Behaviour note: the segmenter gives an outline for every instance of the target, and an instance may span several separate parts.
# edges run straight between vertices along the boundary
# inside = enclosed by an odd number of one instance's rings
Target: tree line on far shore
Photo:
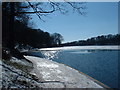
[[[111,34],[107,35],[103,35],[95,37],[89,38],[86,40],[81,40],[77,41],[69,42],[62,44],[65,46],[77,46],[90,45],[120,45],[120,34],[116,34],[114,35]]]

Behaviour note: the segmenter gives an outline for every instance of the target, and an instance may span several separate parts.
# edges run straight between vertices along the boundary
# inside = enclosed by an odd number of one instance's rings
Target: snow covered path
[[[24,56],[24,57],[32,62],[34,67],[33,71],[31,73],[37,76],[37,78],[38,76],[40,80],[44,82],[44,84],[43,82],[44,88],[102,88],[106,86],[102,85],[103,84],[99,82],[99,84],[98,85],[98,81],[93,79],[86,75],[74,69],[63,64],[60,64],[56,62],[40,58],[31,56]]]

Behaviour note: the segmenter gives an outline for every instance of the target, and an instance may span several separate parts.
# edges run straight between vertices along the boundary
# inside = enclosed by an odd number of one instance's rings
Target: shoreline
[[[90,79],[104,88],[110,88],[110,87],[101,82],[94,78],[78,70],[67,65],[63,63],[59,63],[62,64],[75,70],[79,72],[80,74],[84,75]],[[55,62],[55,61],[54,60],[54,62]],[[57,63],[58,63],[58,62],[57,61]]]
[[[43,81],[47,81],[51,82],[49,81],[56,82],[52,84],[50,82],[48,85],[48,82],[46,87],[55,88],[56,88],[56,85],[61,88],[61,87],[64,88],[62,87],[67,88],[110,88],[106,85],[105,85],[99,81],[79,71],[71,67],[64,64],[58,63],[54,61],[52,61],[45,59],[40,58],[32,56],[24,56],[25,58],[29,60],[33,63],[34,69],[36,71],[31,72],[35,75],[36,75],[41,78],[42,76]],[[63,83],[61,84],[59,83],[59,86],[57,82],[61,82]],[[64,82],[64,85],[61,85],[63,84]]]

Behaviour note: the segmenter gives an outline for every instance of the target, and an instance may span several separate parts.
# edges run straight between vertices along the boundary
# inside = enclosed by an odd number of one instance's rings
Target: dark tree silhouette
[[[15,19],[14,15],[15,13],[14,2],[12,3],[10,3],[10,8],[11,6],[10,11],[10,15],[9,28],[10,37],[9,38],[9,46],[12,51],[14,48],[14,43],[15,45],[14,40],[14,17]]]
[[[2,30],[3,34],[4,38],[3,36],[3,43],[6,39],[8,42],[7,43],[7,47],[10,47],[8,48],[12,50],[13,48],[14,50],[15,42],[15,25],[14,25],[16,20],[18,20],[22,21],[24,19],[19,18],[24,16],[26,15],[17,15],[16,17],[16,11],[21,11],[20,8],[18,8],[21,4],[22,3],[11,2],[13,3],[8,2],[4,2],[3,4],[2,2],[2,21],[3,25],[2,23],[3,27],[3,32]],[[24,24],[27,23],[27,19],[26,21],[25,19]],[[6,38],[7,35],[8,38]],[[22,11],[24,11],[23,9]]]
[[[54,33],[53,35],[52,33],[53,43],[53,44],[58,45],[60,45],[63,40],[64,40],[62,35],[58,33]]]

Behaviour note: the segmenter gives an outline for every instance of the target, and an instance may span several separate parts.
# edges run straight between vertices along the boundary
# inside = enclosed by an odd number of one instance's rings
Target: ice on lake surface
[[[84,51],[72,51],[68,53],[80,54],[87,54],[92,53],[90,51],[86,50]]]
[[[119,46],[118,45],[114,46],[71,46],[63,47],[49,48],[43,48],[38,50],[53,50],[51,51],[56,50],[69,50],[82,49],[80,50],[85,49],[103,49],[104,51],[104,49],[117,50],[119,49],[120,50]]]

